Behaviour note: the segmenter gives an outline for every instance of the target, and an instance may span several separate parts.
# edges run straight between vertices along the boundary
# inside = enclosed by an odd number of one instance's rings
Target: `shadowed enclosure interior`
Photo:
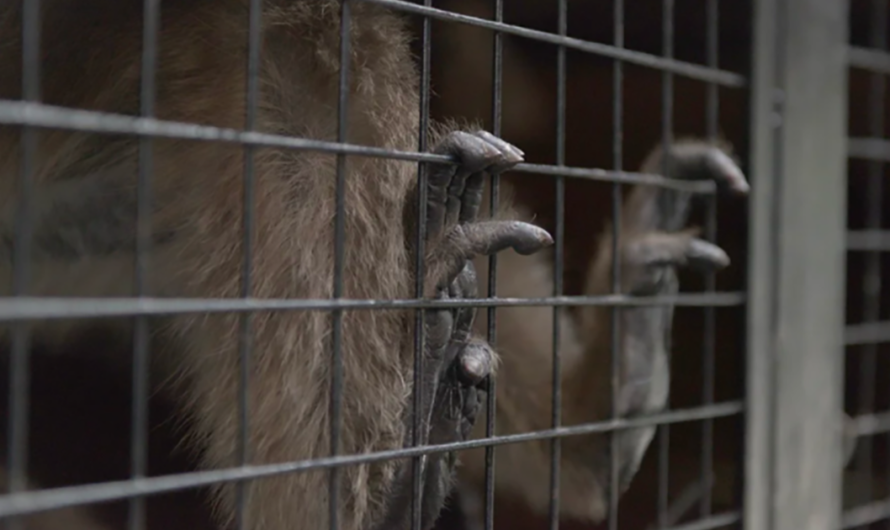
[[[886,526],[890,511],[886,498],[890,492],[890,462],[888,458],[890,423],[890,396],[886,382],[890,372],[886,347],[887,335],[887,288],[882,279],[886,273],[886,220],[882,212],[886,204],[886,186],[882,183],[887,174],[888,151],[887,132],[887,75],[890,71],[890,56],[887,52],[888,8],[886,1],[852,3],[850,27],[850,48],[848,53],[850,102],[849,109],[847,232],[846,240],[847,262],[845,352],[847,364],[845,397],[848,411],[856,415],[851,428],[859,438],[857,453],[844,492],[847,507],[842,520],[842,528],[877,528]]]
[[[398,152],[347,143],[350,70],[340,68],[337,142],[256,132],[263,0],[250,0],[246,117],[241,130],[155,119],[160,0],[144,0],[140,116],[115,115],[41,104],[40,1],[24,0],[22,101],[0,100],[0,124],[20,129],[22,153],[13,260],[13,297],[0,300],[0,318],[14,326],[9,352],[6,411],[10,494],[0,497],[0,515],[15,529],[17,516],[78,504],[118,502],[131,530],[143,529],[149,498],[233,481],[243,488],[268,476],[322,469],[330,474],[331,529],[336,528],[338,469],[360,463],[476,448],[485,448],[484,527],[497,528],[713,529],[733,527],[791,529],[824,515],[822,528],[878,528],[890,521],[890,384],[887,288],[881,284],[889,244],[882,210],[890,148],[887,138],[887,0],[829,0],[571,0],[511,2],[496,0],[342,0],[340,65],[350,64],[350,9],[357,3],[376,3],[411,17],[420,76],[420,141],[415,152]],[[559,326],[552,329],[552,414],[550,430],[496,436],[495,393],[491,379],[484,419],[487,439],[355,456],[340,451],[342,377],[341,324],[344,311],[416,310],[414,373],[423,363],[423,308],[473,304],[488,313],[487,339],[497,349],[499,306],[552,306],[554,317],[582,306],[628,307],[669,303],[676,306],[672,337],[670,408],[661,414],[586,424],[561,426]],[[454,162],[429,152],[427,132],[431,118],[471,119],[525,151],[526,161],[502,175],[490,174],[491,209],[497,208],[501,179],[511,182],[517,201],[535,211],[536,221],[554,235],[552,296],[530,299],[497,297],[497,256],[491,257],[487,291],[478,300],[447,303],[421,300],[423,259],[417,258],[416,300],[360,300],[343,298],[345,158],[388,157],[417,162],[419,183],[424,183],[429,166]],[[30,183],[38,130],[61,129],[139,137],[136,297],[108,299],[43,299],[27,296],[31,242]],[[135,319],[130,408],[107,413],[130,423],[127,458],[130,479],[25,492],[29,444],[40,403],[31,403],[31,388],[64,387],[64,376],[103,379],[92,370],[32,357],[28,320],[125,316]],[[154,137],[236,143],[244,146],[242,299],[191,299],[146,297]],[[148,317],[169,314],[236,312],[240,319],[240,467],[183,472],[149,471],[149,435],[161,409],[150,409]],[[331,316],[330,458],[252,466],[247,399],[251,348],[250,318],[255,311],[325,311]],[[252,298],[251,251],[254,245],[254,151],[267,147],[324,152],[337,159],[333,300]],[[634,298],[619,292],[617,245],[613,247],[613,295],[581,296],[581,283],[602,227],[611,219],[615,241],[619,240],[622,200],[636,184],[688,190],[706,196],[695,213],[705,239],[719,242],[733,262],[718,274],[680,274],[681,295]],[[560,445],[569,437],[597,432],[608,434],[648,424],[660,427],[630,488],[622,497],[611,487],[608,518],[597,526],[559,519]],[[672,180],[635,170],[651,147],[689,136],[730,141],[753,188],[751,200],[716,202],[714,186]],[[500,444],[549,443],[551,504],[549,518],[536,517],[520,502],[499,496],[493,480]],[[799,220],[818,214],[823,224],[840,223],[844,205],[847,209],[846,330],[833,313],[814,316],[808,311],[826,301],[842,311],[840,268],[823,267],[813,255],[842,255],[845,241]],[[796,147],[789,138],[824,146],[846,111],[849,115],[847,203],[831,190],[836,151]],[[840,474],[838,429],[823,420],[843,390],[859,445],[852,466]],[[819,86],[836,62],[829,51],[841,53],[849,65],[849,87],[815,106],[819,93],[800,96],[802,109],[791,108],[804,86]],[[833,441],[812,451],[801,448],[797,467],[784,467],[800,433],[821,432]],[[829,293],[783,291],[781,279],[813,272],[811,288],[827,280]],[[617,401],[619,319],[613,318],[611,342],[613,401]],[[810,407],[791,382],[826,388],[827,401]],[[436,528],[457,530],[467,523],[446,509]],[[813,341],[834,355],[802,355]],[[618,484],[617,452],[612,450],[611,484]],[[846,344],[846,378],[841,388],[841,346]],[[423,234],[425,198],[420,192],[418,222]],[[33,379],[51,364],[61,375]],[[809,180],[794,169],[821,166]],[[780,517],[774,498],[793,506]],[[419,470],[415,475],[415,498],[420,496]],[[89,407],[109,405],[100,395]],[[804,341],[799,330],[818,329]]]

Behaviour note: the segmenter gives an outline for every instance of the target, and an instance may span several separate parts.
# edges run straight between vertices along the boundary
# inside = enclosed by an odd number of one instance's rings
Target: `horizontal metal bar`
[[[526,173],[537,173],[555,176],[563,176],[573,178],[631,184],[653,185],[665,188],[669,188],[692,193],[709,194],[716,192],[716,185],[714,181],[689,181],[669,179],[661,175],[610,170],[595,168],[581,168],[553,165],[534,164],[522,163],[510,170]]]
[[[850,325],[846,326],[844,332],[844,343],[846,346],[870,344],[886,342],[890,341],[890,322],[885,321],[883,322],[875,322]]]
[[[727,512],[729,513],[720,514],[697,520],[686,524],[671,527],[667,530],[710,530],[738,524],[741,520],[741,514],[738,512]]]
[[[858,231],[848,231],[846,236],[847,244],[848,251],[890,251],[890,231],[880,230],[860,230]]]
[[[878,138],[858,137],[853,137],[848,139],[847,144],[847,149],[849,158],[890,162],[890,140]]]
[[[742,401],[734,401],[691,409],[676,410],[643,417],[611,420],[603,422],[511,435],[498,436],[448,444],[432,445],[366,454],[331,457],[312,460],[256,466],[249,466],[110,482],[47,489],[35,492],[0,495],[0,517],[8,517],[85,504],[103,502],[221,484],[227,482],[257,479],[281,474],[331,468],[475,448],[595,433],[603,433],[625,429],[727,417],[741,414],[744,409]]]
[[[872,436],[881,434],[890,433],[890,412],[862,415],[851,418],[850,431],[857,436]]]
[[[169,138],[205,141],[231,142],[250,146],[283,148],[375,157],[380,157],[437,163],[453,163],[452,159],[443,155],[403,151],[272,134],[201,125],[185,122],[179,122],[72,108],[15,100],[0,99],[0,124],[63,129],[87,132]]]
[[[890,74],[890,52],[867,48],[852,46],[848,48],[847,55],[850,66],[867,70],[878,73]]]
[[[630,307],[672,305],[683,307],[727,307],[743,305],[746,293],[740,292],[723,293],[695,293],[647,297],[621,295],[548,297],[536,298],[487,298],[442,300],[404,299],[388,300],[366,299],[253,299],[130,298],[99,298],[7,297],[0,297],[0,321],[154,315],[197,313],[243,312],[281,310],[403,309],[458,307],[553,306],[607,306]]]
[[[890,520],[890,500],[883,500],[874,502],[844,511],[842,518],[841,529],[860,528],[878,522],[886,520]]]
[[[404,12],[426,16],[435,19],[466,24],[551,44],[624,61],[629,63],[674,73],[682,76],[728,87],[746,87],[747,81],[744,76],[736,73],[634,51],[605,44],[587,41],[531,29],[515,25],[483,19],[399,0],[361,0],[366,2],[381,5]]]
[[[77,109],[20,101],[0,99],[0,124],[62,129],[98,133],[184,139],[188,140],[228,142],[259,147],[281,148],[370,157],[445,164],[455,163],[455,159],[439,154],[392,150],[355,144],[342,143],[198,125],[190,123],[170,121]],[[686,181],[667,178],[661,175],[613,171],[602,169],[530,164],[518,164],[511,171],[535,173],[623,183],[652,185],[696,193],[712,193],[717,189],[712,181]]]

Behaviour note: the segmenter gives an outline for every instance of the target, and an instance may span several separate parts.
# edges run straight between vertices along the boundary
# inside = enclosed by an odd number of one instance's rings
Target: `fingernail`
[[[475,384],[479,382],[485,375],[484,371],[485,369],[484,365],[478,358],[467,356],[462,359],[462,367],[465,375],[470,381],[470,383]]]
[[[543,245],[548,246],[553,245],[554,241],[551,235],[545,230],[539,227],[535,227],[539,229],[538,237],[540,241],[541,241]]]

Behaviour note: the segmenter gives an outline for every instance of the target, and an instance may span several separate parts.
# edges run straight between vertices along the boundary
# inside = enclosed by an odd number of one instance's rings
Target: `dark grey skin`
[[[678,269],[687,267],[697,272],[708,273],[723,269],[731,263],[727,254],[717,245],[696,237],[687,228],[691,206],[696,195],[675,189],[637,186],[624,205],[621,223],[621,270],[622,292],[634,296],[672,296],[679,292]],[[674,305],[623,308],[618,311],[622,336],[617,411],[624,418],[655,413],[666,408],[670,381],[669,362]],[[728,191],[741,195],[747,194],[749,186],[743,174],[729,156],[717,146],[696,142],[680,142],[670,147],[666,161],[658,148],[643,165],[648,171],[663,172],[670,178],[692,181],[714,180],[720,192]],[[626,491],[637,471],[647,448],[656,430],[655,426],[619,431],[617,445],[620,452],[619,488],[621,494]],[[604,469],[608,469],[611,448],[606,445]]]
[[[522,153],[509,144],[484,131],[474,133],[456,132],[448,135],[434,151],[460,160],[459,166],[436,166],[429,169],[427,192],[426,243],[439,246],[428,251],[430,266],[440,270],[431,277],[440,279],[432,287],[436,299],[476,298],[478,291],[472,258],[480,254],[488,255],[510,248],[526,256],[552,244],[551,236],[544,230],[529,224],[515,221],[477,221],[482,198],[485,172],[501,172],[522,161]],[[471,307],[426,310],[424,370],[421,385],[421,428],[418,444],[442,444],[465,441],[470,438],[494,362],[492,348],[480,338],[470,338],[477,309]],[[421,529],[432,528],[453,485],[457,459],[455,453],[436,453],[421,457]],[[378,529],[411,529],[412,498],[414,490],[412,461],[408,458],[400,467],[387,514]],[[405,445],[409,447],[414,419],[412,409],[406,419],[408,437]],[[410,200],[406,215],[414,215]]]

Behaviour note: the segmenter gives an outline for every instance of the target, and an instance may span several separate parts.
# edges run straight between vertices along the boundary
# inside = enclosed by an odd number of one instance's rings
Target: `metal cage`
[[[431,0],[342,0],[341,58],[349,56],[350,6],[363,1],[382,5],[420,20],[421,131],[426,131],[430,115],[431,23],[460,24],[491,31],[493,51],[491,132],[501,135],[503,115],[503,38],[509,36],[549,46],[556,66],[556,97],[555,118],[553,164],[519,164],[515,172],[549,176],[555,200],[554,292],[551,297],[535,299],[497,298],[496,257],[491,258],[488,298],[467,303],[489,309],[488,341],[497,346],[496,307],[524,305],[552,305],[555,316],[570,306],[603,305],[615,307],[672,302],[678,307],[693,307],[701,329],[702,389],[700,406],[676,408],[655,416],[564,427],[560,424],[560,357],[553,353],[553,428],[543,431],[495,437],[495,392],[490,388],[485,422],[488,438],[444,446],[419,447],[379,454],[339,455],[340,392],[340,321],[343,310],[420,309],[437,305],[419,300],[349,300],[343,298],[343,194],[337,193],[334,300],[263,300],[251,298],[250,252],[253,232],[253,149],[260,146],[328,152],[337,155],[337,190],[343,192],[346,156],[392,157],[418,162],[421,183],[428,164],[449,163],[448,158],[428,153],[424,132],[416,152],[397,152],[346,143],[349,70],[341,67],[338,143],[255,132],[263,1],[251,0],[247,118],[242,131],[158,120],[154,114],[160,0],[144,0],[141,109],[139,118],[41,104],[40,1],[24,0],[23,101],[0,101],[0,124],[22,127],[21,192],[14,244],[15,297],[0,299],[0,319],[9,322],[71,317],[133,316],[137,321],[134,349],[131,480],[25,492],[28,446],[29,337],[25,326],[16,327],[11,349],[8,465],[10,494],[0,497],[0,515],[13,529],[16,517],[61,507],[118,500],[130,501],[129,528],[145,528],[145,496],[230,481],[246,485],[252,479],[316,469],[330,469],[331,529],[336,528],[337,470],[351,464],[450,450],[486,447],[485,528],[494,528],[496,446],[503,444],[551,439],[551,502],[549,528],[559,528],[559,454],[564,437],[657,424],[660,433],[648,452],[658,456],[656,527],[704,530],[725,527],[780,530],[857,528],[890,519],[890,502],[885,497],[843,512],[840,412],[843,404],[842,347],[863,347],[856,433],[866,437],[890,432],[888,412],[875,413],[877,344],[890,336],[881,320],[881,252],[889,248],[881,214],[884,165],[890,158],[885,122],[886,74],[890,73],[890,53],[887,49],[887,0],[869,0],[873,26],[864,39],[854,24],[852,35],[864,43],[849,46],[850,4],[861,11],[865,2],[830,0],[753,0],[745,4],[750,25],[750,75],[720,69],[720,15],[727,2],[703,0],[703,63],[675,58],[674,0],[661,0],[661,52],[639,51],[625,45],[625,30],[634,2],[611,1],[611,42],[569,36],[569,0],[558,0],[556,27],[548,32],[505,21],[503,0],[493,0],[493,20],[433,7]],[[34,131],[45,127],[139,136],[139,231],[136,272],[138,294],[144,293],[154,137],[239,143],[245,147],[243,299],[235,300],[134,298],[116,299],[43,299],[28,297],[30,161],[35,151]],[[632,298],[618,294],[618,274],[613,275],[614,294],[602,297],[568,296],[564,285],[566,183],[573,178],[611,183],[612,220],[618,234],[623,184],[676,185],[665,178],[625,171],[625,71],[632,66],[661,73],[661,140],[666,146],[675,135],[675,79],[693,80],[705,86],[704,133],[714,139],[720,132],[721,89],[750,97],[747,172],[753,183],[748,212],[747,287],[719,292],[713,275],[705,279],[703,292],[662,299]],[[251,360],[250,314],[260,310],[325,310],[332,318],[331,457],[318,460],[259,466],[249,464],[246,369],[241,382],[241,462],[246,465],[227,469],[146,478],[148,409],[148,316],[192,312],[237,312],[242,316],[241,363]],[[729,510],[714,510],[710,486],[701,493],[696,517],[683,524],[671,519],[670,430],[675,424],[701,422],[700,478],[708,484],[713,473],[715,422],[726,417],[744,424],[744,451],[738,453],[738,503]],[[611,62],[611,166],[577,167],[566,163],[567,53],[589,54]],[[738,308],[738,327],[746,326],[744,344],[745,397],[726,400],[715,398],[716,308]],[[848,194],[844,178],[848,157],[867,160],[867,218],[862,230],[848,230],[844,222]],[[868,130],[847,139],[848,104],[848,67],[871,71]],[[846,250],[864,253],[862,319],[844,327]],[[705,238],[717,238],[716,201],[709,200],[705,215]],[[619,528],[619,498],[612,487],[608,528]],[[875,466],[871,445],[858,451],[856,466],[869,469]],[[618,348],[616,323],[612,329],[613,382]],[[498,175],[491,175],[492,207],[498,200]],[[553,351],[558,352],[562,338],[554,325]],[[420,323],[415,338],[418,353],[424,340]]]

